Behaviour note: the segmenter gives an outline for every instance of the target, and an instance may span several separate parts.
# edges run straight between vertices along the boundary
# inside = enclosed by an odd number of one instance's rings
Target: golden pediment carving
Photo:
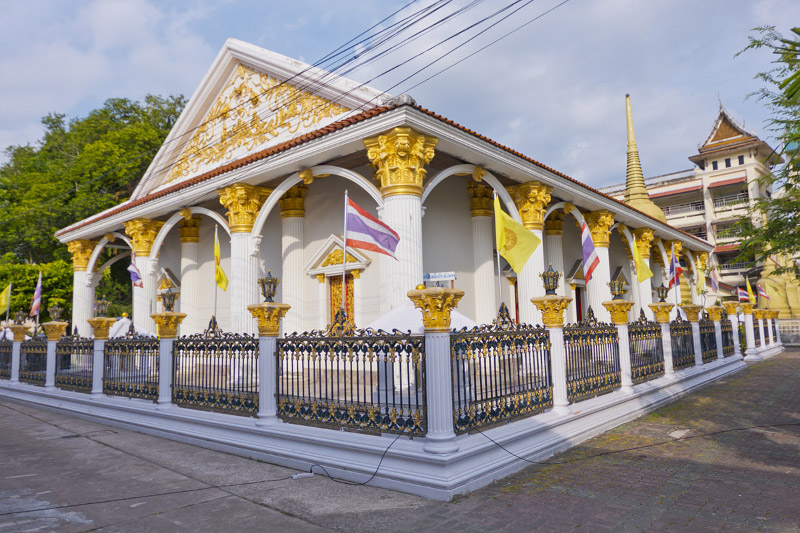
[[[341,249],[335,249],[330,252],[326,257],[320,266],[323,267],[333,265],[341,265],[343,261],[342,262],[343,253]],[[358,262],[356,258],[349,253],[347,253],[347,263],[353,263]]]
[[[240,64],[178,158],[164,181],[165,185],[197,171],[201,166],[216,163],[233,157],[235,151],[243,148],[249,151],[285,133],[294,134],[302,128],[308,128],[322,121],[349,112],[348,108],[288,84]]]

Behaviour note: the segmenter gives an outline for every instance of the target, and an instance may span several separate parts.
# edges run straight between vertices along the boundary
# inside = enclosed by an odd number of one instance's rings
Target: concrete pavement
[[[783,353],[559,455],[448,504],[372,487],[337,483],[322,476],[292,480],[297,471],[103,425],[0,399],[0,531],[236,531],[240,530],[295,531],[339,530],[444,531],[607,529],[630,531],[762,530],[797,531],[800,527],[800,380],[800,351]]]

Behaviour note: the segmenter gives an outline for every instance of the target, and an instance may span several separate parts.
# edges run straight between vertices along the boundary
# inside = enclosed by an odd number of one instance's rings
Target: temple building
[[[614,198],[417,104],[409,95],[394,96],[232,38],[226,42],[128,201],[56,232],[73,255],[74,277],[73,324],[87,337],[97,281],[112,261],[132,260],[142,274],[143,287],[133,287],[133,321],[139,329],[156,332],[150,314],[158,311],[156,293],[171,287],[181,292],[176,309],[188,315],[181,327],[181,334],[199,333],[215,312],[223,330],[254,334],[257,325],[246,307],[260,301],[257,280],[269,272],[281,280],[274,300],[292,305],[283,322],[284,333],[325,328],[346,296],[349,316],[362,328],[409,301],[406,293],[422,282],[425,274],[455,272],[454,286],[466,291],[458,310],[476,323],[487,323],[495,316],[502,297],[518,321],[539,325],[542,319],[530,298],[545,294],[539,275],[550,265],[564,275],[558,290],[572,299],[566,319],[579,322],[590,306],[601,321],[611,318],[601,303],[611,299],[609,280],[624,279],[635,317],[653,301],[652,287],[660,285],[673,248],[693,277],[702,276],[715,242],[674,225],[678,220],[662,202],[683,202],[694,189],[653,198],[652,181],[643,180],[628,101],[628,173],[626,190]],[[399,234],[396,260],[381,254],[342,247],[344,193]],[[502,263],[497,273],[493,232],[492,198],[495,191],[507,213],[543,240],[518,275]],[[765,144],[740,143],[749,169],[740,175],[697,178],[709,207],[716,199],[756,190],[755,177]],[[589,283],[584,281],[580,227],[586,222],[601,261]],[[632,247],[636,245],[656,275],[639,286],[631,266]],[[226,291],[217,290],[214,280],[214,231],[219,234],[222,267],[230,281]],[[727,152],[700,152],[703,169],[712,164],[726,168]],[[703,149],[712,147],[730,128],[723,117]],[[704,218],[705,207],[692,223],[707,233],[717,227]],[[100,260],[109,246],[119,250],[107,263]]]
[[[761,306],[779,310],[781,318],[800,318],[800,284],[791,276],[774,276],[775,263],[771,260],[764,263],[744,262],[738,258],[740,236],[733,224],[743,217],[750,217],[749,209],[757,199],[770,197],[777,192],[760,181],[761,177],[770,173],[773,165],[781,162],[779,155],[754,133],[738,123],[724,107],[720,106],[720,110],[709,135],[699,146],[697,153],[688,158],[695,164],[693,168],[645,179],[647,197],[663,211],[669,224],[713,245],[713,256],[721,284],[719,293],[714,295],[709,279],[706,284],[707,298],[735,296],[737,287],[745,288],[745,275],[755,289],[757,283],[761,283],[770,297],[767,302],[761,302]],[[627,200],[628,183],[622,183],[600,189],[614,198]],[[692,284],[685,284],[682,299],[697,298]],[[786,265],[787,258],[774,256],[773,261]]]

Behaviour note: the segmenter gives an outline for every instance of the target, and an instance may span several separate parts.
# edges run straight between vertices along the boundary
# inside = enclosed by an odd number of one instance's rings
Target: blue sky
[[[746,96],[760,86],[752,76],[769,67],[770,56],[764,52],[732,57],[747,44],[749,29],[770,23],[786,33],[791,25],[800,25],[800,2],[787,0],[572,0],[497,44],[410,91],[418,103],[589,184],[598,187],[624,180],[626,148],[624,94],[631,93],[636,133],[645,175],[650,176],[692,167],[687,159],[707,136],[718,111],[718,97],[739,121],[769,139],[762,124],[768,114],[761,103]],[[65,1],[53,0],[4,0],[0,31],[0,146],[35,143],[42,133],[40,118],[53,111],[79,118],[111,96],[141,99],[146,93],[191,95],[226,39],[231,36],[311,63],[408,2],[380,1],[263,1],[205,0],[184,1],[126,0]],[[500,1],[489,0],[377,63],[348,76],[362,82],[498,8]],[[445,66],[557,4],[558,0],[537,0],[436,66]],[[410,62],[393,74],[370,83],[383,91],[410,73],[419,62]],[[467,4],[467,0],[455,0],[444,10]],[[408,9],[429,4],[434,0],[420,0]],[[392,91],[398,95],[414,81]]]

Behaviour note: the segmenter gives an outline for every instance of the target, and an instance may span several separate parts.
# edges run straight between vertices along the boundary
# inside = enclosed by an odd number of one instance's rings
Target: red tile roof
[[[713,253],[718,253],[738,250],[740,246],[739,243],[734,243],[730,244],[725,244],[714,247]]]
[[[733,178],[712,183],[709,186],[709,188],[721,187],[722,186],[729,185],[746,182],[746,177],[740,177],[736,178]]]
[[[649,195],[651,199],[654,198],[670,196],[679,194],[687,192],[697,191],[702,189],[702,185],[696,185],[698,186],[693,186],[652,194]]]
[[[349,126],[379,115],[401,106],[381,106],[367,110],[296,138],[228,163],[217,168],[135,200],[126,202],[106,212],[99,214],[57,231],[56,236],[65,234],[138,206],[186,188],[193,185],[274,155],[293,147],[301,145]],[[401,104],[407,105],[429,116],[458,129],[574,183],[596,194],[611,200],[658,222],[664,224],[653,217],[556,170],[444,117],[416,104]],[[672,228],[695,240],[697,238],[677,228]]]

